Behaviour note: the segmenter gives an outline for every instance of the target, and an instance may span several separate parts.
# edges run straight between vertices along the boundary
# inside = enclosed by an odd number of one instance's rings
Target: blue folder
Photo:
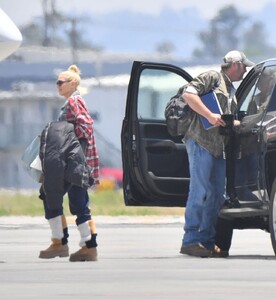
[[[216,92],[211,91],[208,93],[200,96],[200,97],[202,101],[209,110],[214,113],[221,114],[222,114],[222,110],[220,106],[219,102],[215,93]],[[209,129],[214,127],[206,118],[200,115],[200,118],[205,129]]]

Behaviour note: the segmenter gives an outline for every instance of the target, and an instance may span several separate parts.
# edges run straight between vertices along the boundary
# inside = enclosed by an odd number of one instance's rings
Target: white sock
[[[81,248],[82,247],[86,245],[85,242],[90,240],[91,238],[91,233],[88,221],[78,225],[78,229],[80,233],[81,239],[79,244]]]
[[[60,240],[62,239],[64,235],[63,233],[62,220],[61,216],[56,216],[58,217],[52,218],[48,220],[52,234],[52,239],[56,239]]]

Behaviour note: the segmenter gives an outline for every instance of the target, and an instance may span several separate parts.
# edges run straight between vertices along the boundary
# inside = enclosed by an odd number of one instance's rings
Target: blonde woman
[[[77,89],[80,83],[80,69],[75,65],[71,65],[67,70],[60,73],[56,82],[59,94],[67,99],[62,107],[57,123],[53,121],[53,125],[58,126],[61,124],[67,124],[72,127],[69,123],[73,124],[73,134],[78,139],[84,154],[86,163],[91,171],[90,175],[94,185],[98,183],[99,163],[93,128],[93,120],[89,114],[85,103]],[[69,200],[69,204],[70,212],[76,216],[76,222],[80,235],[80,249],[76,252],[70,255],[69,261],[97,261],[97,244],[96,239],[97,235],[94,221],[91,216],[89,205],[89,196],[86,187],[79,185],[75,185],[65,180],[64,186],[60,187],[60,183],[57,189],[62,188],[64,192],[62,196],[67,192]],[[49,223],[52,235],[52,243],[47,249],[41,251],[39,257],[47,259],[57,257],[64,257],[69,256],[68,239],[68,231],[65,217],[63,213],[62,198],[59,202],[54,199],[56,194],[53,193],[53,186],[57,185],[57,180],[53,181],[54,176],[48,176],[47,180],[47,184],[42,185],[42,190],[44,187],[44,197],[39,197],[43,200],[45,212],[45,216]],[[58,130],[53,130],[58,139],[63,139],[62,145],[68,143],[69,138],[69,134],[57,134]],[[44,160],[47,165],[47,158],[51,161],[55,153],[50,146]],[[52,167],[48,168],[49,172],[54,172],[55,166],[51,163]],[[51,188],[51,192],[47,192],[47,188]],[[47,134],[47,144],[50,138]],[[63,157],[58,150],[58,156]],[[67,146],[72,147],[72,142]]]

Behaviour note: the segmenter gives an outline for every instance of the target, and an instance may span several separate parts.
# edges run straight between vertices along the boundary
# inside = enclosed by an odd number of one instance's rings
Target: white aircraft
[[[21,33],[17,27],[14,23],[0,7],[0,60],[2,60],[11,54],[16,50],[17,50],[22,42],[22,37]]]

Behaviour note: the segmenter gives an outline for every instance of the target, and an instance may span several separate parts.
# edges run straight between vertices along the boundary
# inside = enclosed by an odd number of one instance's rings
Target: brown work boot
[[[69,255],[69,248],[67,244],[63,245],[62,244],[61,240],[53,239],[52,242],[52,244],[45,250],[40,251],[40,253],[39,258],[48,259],[54,258],[57,257],[68,257]]]
[[[84,261],[97,261],[97,248],[95,247],[91,248],[87,248],[87,246],[85,246],[76,252],[72,254],[71,254],[69,259],[71,262]]]
[[[210,257],[210,256],[212,252],[204,247],[202,244],[199,243],[197,244],[185,246],[182,246],[179,253],[184,254],[197,257],[202,257],[202,258],[206,257]]]
[[[215,258],[225,258],[229,256],[229,251],[220,249],[217,245],[214,245],[214,247],[211,253],[210,257]]]

